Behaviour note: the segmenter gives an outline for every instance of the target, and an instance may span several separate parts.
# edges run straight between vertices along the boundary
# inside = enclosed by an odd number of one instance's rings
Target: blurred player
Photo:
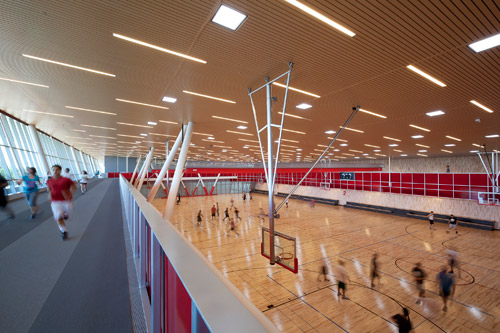
[[[378,260],[377,262],[378,254],[376,253],[374,253],[370,262],[370,272],[371,284],[371,288],[375,287],[374,280],[375,282],[375,278],[377,278],[379,283],[380,283],[380,278],[379,271]]]

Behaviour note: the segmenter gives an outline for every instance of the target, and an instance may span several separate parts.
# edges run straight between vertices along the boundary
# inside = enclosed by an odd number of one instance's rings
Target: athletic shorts
[[[370,274],[371,277],[373,278],[377,277],[378,279],[379,275],[377,271],[371,271]]]
[[[452,223],[449,224],[450,228],[452,228],[456,229],[457,228],[457,224],[450,224]]]
[[[214,217],[217,215],[214,213],[212,213],[211,216]]]
[[[431,225],[434,224],[434,220],[429,220],[429,222]]]
[[[445,291],[441,289],[440,292],[440,296],[444,297],[448,297],[451,293],[451,289],[450,291]]]
[[[338,281],[338,288],[341,289],[345,290],[346,288],[346,286],[344,282],[340,281]]]
[[[37,192],[25,192],[24,195],[30,207],[32,207],[36,206]]]
[[[425,291],[424,286],[424,284],[422,283],[416,283],[416,287],[419,292],[423,292]]]
[[[69,200],[67,201],[55,201],[51,202],[51,206],[54,217],[56,221],[63,218],[68,218],[72,215],[73,211],[73,202]]]

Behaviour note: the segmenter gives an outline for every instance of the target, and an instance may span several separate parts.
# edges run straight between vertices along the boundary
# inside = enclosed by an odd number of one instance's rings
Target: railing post
[[[153,333],[161,333],[162,329],[161,321],[162,317],[161,313],[162,295],[163,294],[161,289],[162,279],[162,272],[163,264],[162,266],[161,246],[154,233],[151,228],[151,317],[151,325]]]
[[[140,287],[143,288],[146,286],[146,271],[147,261],[146,255],[145,255],[148,250],[149,249],[146,249],[147,240],[147,236],[146,221],[144,220],[140,222],[139,227],[140,241],[140,245],[139,243],[140,250],[139,252],[140,254],[139,258],[140,262]]]

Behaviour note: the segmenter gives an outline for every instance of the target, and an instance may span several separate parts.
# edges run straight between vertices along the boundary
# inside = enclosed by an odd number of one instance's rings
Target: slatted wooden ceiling
[[[0,58],[0,77],[4,77],[49,85],[49,89],[0,81],[0,108],[83,150],[99,156],[103,154],[137,154],[153,144],[145,141],[162,142],[168,137],[150,135],[136,148],[116,141],[132,142],[136,139],[116,136],[120,134],[137,136],[141,133],[177,134],[181,125],[160,123],[152,129],[124,126],[120,122],[146,125],[148,121],[166,120],[181,123],[190,120],[195,121],[195,132],[213,134],[215,138],[243,154],[255,154],[243,148],[245,142],[237,138],[257,140],[247,90],[261,85],[265,76],[274,76],[286,71],[289,60],[295,63],[291,85],[321,95],[319,99],[294,92],[290,93],[288,112],[313,120],[286,118],[285,127],[308,134],[285,133],[284,138],[300,142],[291,144],[303,149],[302,156],[306,157],[328,142],[326,130],[337,130],[347,117],[353,104],[388,117],[383,119],[360,112],[349,126],[365,133],[343,131],[341,138],[349,141],[335,156],[355,149],[380,159],[366,144],[380,146],[384,155],[398,156],[403,153],[414,157],[420,148],[416,143],[429,146],[427,156],[448,155],[440,149],[451,150],[455,156],[477,148],[471,143],[486,144],[488,149],[500,149],[500,139],[486,139],[485,135],[500,134],[500,47],[477,53],[466,47],[470,43],[500,32],[500,4],[493,1],[301,1],[330,18],[354,31],[357,36],[350,38],[281,0],[223,1],[227,5],[247,14],[249,19],[235,32],[210,22],[221,1],[125,2],[120,1],[90,2],[49,1],[45,2],[21,2],[1,1]],[[196,63],[114,38],[114,32],[206,60],[207,64]],[[195,134],[191,157],[210,158],[232,159],[230,155],[202,140],[207,136]],[[116,74],[115,78],[103,76],[24,58],[23,53]],[[227,133],[227,129],[236,130],[237,123],[214,119],[212,115],[247,120],[249,136]],[[408,70],[410,63],[447,84],[442,88]],[[237,101],[231,104],[184,94],[183,89]],[[119,98],[166,106],[169,110],[157,109],[118,102],[114,98]],[[69,110],[66,105],[118,113],[114,116]],[[26,112],[22,109],[68,114],[75,118],[50,117]],[[402,140],[397,148],[389,147],[384,135]],[[472,98],[494,110],[488,113],[471,104]],[[283,88],[273,87],[279,108],[283,98]],[[83,127],[81,123],[116,128],[117,131]],[[179,99],[176,104],[160,102],[165,94]],[[424,113],[442,109],[446,115],[430,118]],[[303,102],[313,104],[312,109],[300,110],[294,107]],[[263,96],[258,96],[259,115],[264,116]],[[430,133],[411,128],[409,123],[430,129]],[[460,142],[447,139],[446,135],[461,138]],[[204,148],[212,150],[215,155],[206,156]],[[95,138],[89,135],[108,136],[116,139]],[[424,135],[423,139],[411,139],[416,134]],[[456,147],[443,147],[453,142]],[[356,151],[355,156],[367,158]]]

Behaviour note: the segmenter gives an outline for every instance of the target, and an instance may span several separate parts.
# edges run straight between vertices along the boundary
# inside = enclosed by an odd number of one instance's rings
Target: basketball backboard
[[[478,192],[478,203],[479,205],[483,205],[500,206],[500,193],[490,192]]]
[[[275,231],[275,237],[274,235],[275,245],[275,262],[279,265],[291,271],[296,274],[298,271],[298,261],[296,257],[296,238]],[[261,254],[265,257],[270,259],[270,232],[268,228],[264,227],[262,229],[262,233]]]

